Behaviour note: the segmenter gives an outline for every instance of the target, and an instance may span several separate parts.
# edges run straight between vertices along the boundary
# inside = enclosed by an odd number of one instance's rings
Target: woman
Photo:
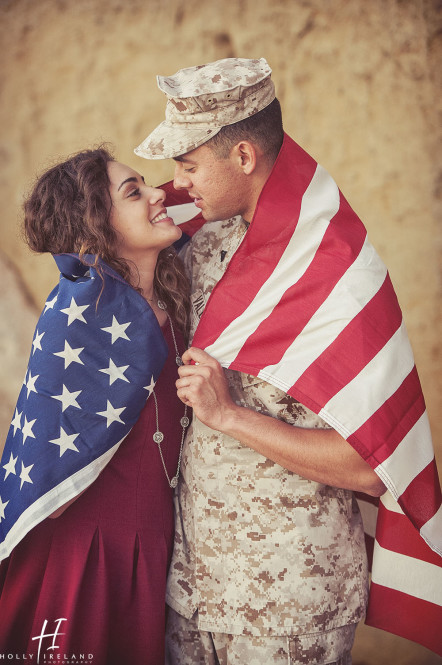
[[[165,192],[147,185],[136,171],[118,162],[104,149],[82,152],[50,169],[39,179],[25,205],[25,237],[32,251],[53,253],[61,272],[60,283],[49,297],[36,329],[29,365],[1,462],[6,475],[1,486],[4,525],[12,524],[4,539],[7,556],[0,567],[0,652],[45,662],[51,657],[71,662],[90,660],[94,665],[157,664],[164,662],[165,585],[174,532],[172,495],[177,479],[188,413],[176,396],[177,363],[185,348],[188,302],[186,278],[172,246],[182,233],[164,209]]]

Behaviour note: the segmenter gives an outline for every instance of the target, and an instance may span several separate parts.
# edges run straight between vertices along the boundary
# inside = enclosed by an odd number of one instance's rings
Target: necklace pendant
[[[163,433],[157,430],[153,435],[153,439],[155,443],[159,444],[164,440],[164,436]]]
[[[166,310],[167,308],[166,304],[162,300],[158,300],[157,303],[158,307],[163,310]]]
[[[180,356],[178,354],[176,357],[176,362],[177,366],[182,366],[184,364]]]
[[[184,428],[188,427],[188,426],[190,422],[189,418],[187,416],[183,416],[180,420],[181,427]]]
[[[171,479],[170,483],[170,487],[172,488],[176,488],[178,483],[178,479],[177,476],[175,476]]]

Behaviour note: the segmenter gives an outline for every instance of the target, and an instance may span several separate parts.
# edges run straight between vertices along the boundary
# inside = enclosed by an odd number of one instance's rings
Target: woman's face
[[[149,253],[156,255],[163,249],[169,246],[181,237],[182,233],[180,229],[167,214],[164,202],[166,196],[164,191],[145,184],[144,179],[141,175],[128,166],[112,160],[108,165],[108,173],[110,181],[110,193],[112,204],[110,219],[111,224],[118,236],[117,251],[119,257],[131,260],[137,263]]]

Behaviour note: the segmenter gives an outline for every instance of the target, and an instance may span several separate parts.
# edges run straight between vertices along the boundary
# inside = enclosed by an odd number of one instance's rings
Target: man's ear
[[[245,175],[250,175],[256,169],[257,161],[257,152],[254,144],[244,139],[235,145],[232,150],[231,155],[242,170]]]

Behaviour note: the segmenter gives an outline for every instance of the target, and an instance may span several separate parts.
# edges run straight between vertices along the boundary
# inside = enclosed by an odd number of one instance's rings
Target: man
[[[177,387],[180,398],[194,409],[193,429],[189,431],[182,459],[182,477],[177,494],[177,534],[169,581],[169,663],[349,663],[356,625],[364,615],[367,596],[367,573],[362,526],[352,489],[379,497],[385,490],[382,473],[355,434],[358,411],[375,413],[371,387],[367,387],[369,405],[358,405],[353,416],[346,417],[349,396],[340,404],[339,393],[374,355],[375,351],[348,341],[359,336],[360,320],[372,299],[385,298],[392,313],[392,326],[401,329],[400,314],[384,266],[366,241],[364,228],[325,172],[283,132],[280,109],[266,60],[230,59],[186,69],[169,78],[158,77],[159,87],[167,96],[166,119],[134,152],[145,158],[175,158],[174,188],[188,192],[207,223],[197,232],[183,254],[192,280],[192,346],[184,355]],[[347,293],[356,285],[358,304]],[[360,398],[360,388],[354,388],[354,403]]]

